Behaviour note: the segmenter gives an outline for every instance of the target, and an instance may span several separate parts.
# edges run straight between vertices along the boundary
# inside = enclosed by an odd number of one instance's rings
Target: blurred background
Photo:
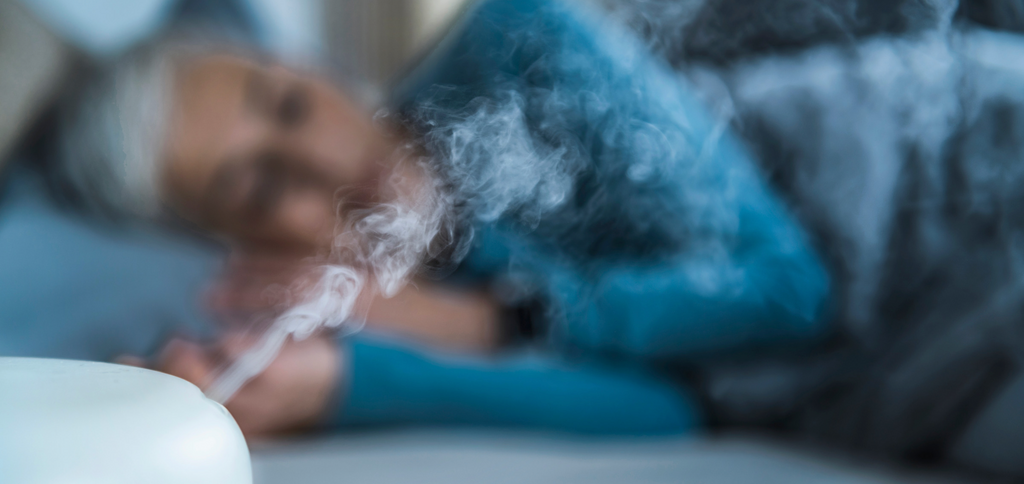
[[[209,278],[218,271],[226,253],[216,242],[183,231],[152,227],[125,228],[83,217],[55,198],[30,162],[36,132],[63,89],[76,85],[80,65],[112,58],[156,28],[169,7],[162,0],[0,0],[0,355],[111,360],[127,347],[139,354],[152,354],[167,335],[204,330],[208,318],[199,303]],[[998,472],[981,476],[950,471],[918,473],[841,454],[744,435],[703,440],[677,438],[654,442],[598,441],[489,433],[402,430],[271,443],[253,447],[257,483],[337,482],[337,476],[351,476],[353,482],[621,482],[781,483],[956,482],[1001,482]],[[314,66],[346,78],[370,107],[382,102],[392,85],[428,54],[457,23],[474,0],[240,0],[260,26],[267,47],[294,64]],[[702,42],[698,35],[688,37],[687,51],[659,51],[696,83],[710,79],[704,71],[678,66],[687,55],[714,66],[727,56],[729,45]],[[1017,454],[992,452],[983,444],[962,451],[977,462],[991,460],[989,470],[1020,469],[1020,463],[1006,464]],[[593,0],[611,8],[647,2],[678,18],[698,2]],[[634,18],[622,13],[643,34],[674,32],[656,17]],[[121,329],[141,319],[157,319],[152,328],[129,339]],[[46,342],[21,335],[31,326],[53,327]],[[995,433],[1010,420],[995,417],[978,420]],[[1024,19],[1024,10],[1007,7],[1006,14],[989,19],[993,24],[1017,15]],[[701,88],[712,94],[727,89],[717,77]],[[738,35],[745,47],[755,51],[763,39]],[[732,108],[709,95],[709,104],[722,113]],[[1019,445],[1022,437],[1006,430],[1003,442]],[[1003,416],[1013,413],[1012,403],[998,403]],[[875,32],[850,33],[847,41]],[[790,46],[802,46],[798,31]],[[89,352],[82,350],[81,341],[92,342]],[[90,321],[95,324],[72,325],[72,321]],[[991,2],[964,2],[967,6]]]
[[[250,0],[249,4],[263,21],[268,41],[277,54],[295,61],[319,62],[366,81],[369,91],[363,94],[373,99],[379,99],[380,91],[412,62],[427,51],[447,30],[470,0]],[[0,5],[0,136],[0,150],[6,151],[17,137],[39,115],[39,111],[69,68],[67,62],[78,54],[76,48],[49,30],[46,25],[16,0],[1,0]],[[98,13],[107,11],[101,2],[90,2]],[[39,2],[40,9],[46,9],[47,2]]]

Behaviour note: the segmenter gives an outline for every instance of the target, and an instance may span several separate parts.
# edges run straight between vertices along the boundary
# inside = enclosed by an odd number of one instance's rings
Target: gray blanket
[[[817,356],[719,365],[706,369],[707,393],[722,423],[773,425],[815,438],[891,456],[930,461],[943,458],[1016,378],[1024,356],[1024,144],[1024,38],[1013,32],[1024,30],[1024,3],[1015,1],[898,0],[797,0],[733,2],[714,0],[643,0],[635,2],[606,2],[701,90],[724,122],[731,123],[756,152],[766,174],[812,232],[836,276],[836,338]],[[1013,451],[1024,462],[1024,447]]]

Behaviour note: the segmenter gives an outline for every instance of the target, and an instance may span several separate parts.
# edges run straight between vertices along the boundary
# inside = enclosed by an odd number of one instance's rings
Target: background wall
[[[306,59],[314,59],[324,54],[325,50],[323,13],[325,4],[349,4],[351,0],[248,0],[252,7],[260,13],[262,18],[271,19],[263,25],[269,36],[271,45],[281,55]]]
[[[407,66],[409,61],[420,55],[438,40],[457,17],[459,13],[471,0],[320,0],[323,11],[321,27],[324,33],[325,53],[330,61],[359,75],[378,87],[384,85]]]
[[[334,68],[369,82],[360,96],[371,103],[379,99],[382,87],[440,38],[465,6],[473,0],[248,0],[266,21],[264,25],[274,49],[281,55],[294,60],[314,62],[325,61]],[[12,143],[34,119],[41,106],[58,86],[72,51],[37,20],[16,0],[0,0],[0,169]]]
[[[0,0],[0,169],[6,159],[6,153],[17,137],[23,132],[30,120],[34,118],[43,102],[58,85],[60,75],[70,54],[69,50],[54,36],[49,32],[18,3],[13,0]]]

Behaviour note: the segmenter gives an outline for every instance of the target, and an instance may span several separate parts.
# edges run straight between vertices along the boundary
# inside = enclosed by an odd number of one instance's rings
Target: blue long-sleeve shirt
[[[551,326],[546,357],[448,360],[396,343],[361,336],[342,343],[350,352],[335,421],[344,425],[403,423],[470,423],[624,433],[680,432],[698,425],[700,418],[693,396],[642,368],[658,361],[684,362],[802,343],[821,335],[830,282],[801,230],[759,177],[747,153],[720,122],[712,118],[680,79],[633,41],[566,3],[535,0],[491,0],[482,2],[398,94],[398,109],[433,129],[438,109],[452,120],[466,115],[468,106],[502,102],[510,92],[522,98],[523,115],[539,143],[553,139],[580,154],[572,201],[585,210],[532,211],[533,220],[513,212],[480,221],[475,246],[462,268],[485,277],[497,277],[513,268],[532,274],[540,295],[550,307]],[[600,214],[582,222],[572,218],[588,210]],[[424,117],[423,104],[433,110]]]
[[[572,365],[548,356],[514,355],[485,359],[438,354],[413,350],[394,341],[363,335],[348,345],[349,380],[340,401],[340,414],[333,417],[345,425],[364,426],[405,424],[494,426],[567,431],[591,434],[650,435],[687,432],[698,426],[701,414],[689,393],[643,371],[606,365]]]

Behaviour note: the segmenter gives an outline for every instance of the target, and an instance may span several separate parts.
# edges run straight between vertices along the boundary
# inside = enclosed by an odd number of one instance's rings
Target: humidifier
[[[26,358],[0,358],[0,482],[26,484],[140,484],[252,484],[251,467],[246,443],[235,421],[221,405],[206,398],[196,386],[175,377],[144,369],[104,363]]]

